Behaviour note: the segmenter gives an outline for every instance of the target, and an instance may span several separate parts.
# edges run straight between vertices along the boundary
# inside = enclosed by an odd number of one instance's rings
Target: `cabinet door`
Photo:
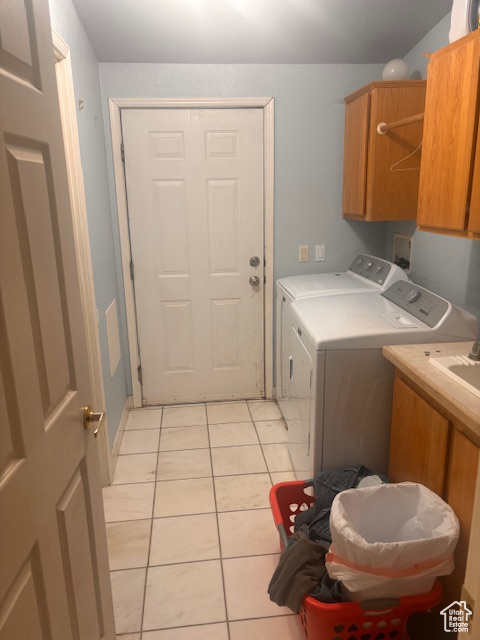
[[[413,86],[408,84],[404,87],[395,86],[391,88],[385,87],[373,89],[371,99],[371,122],[368,160],[366,218],[373,220],[387,220],[416,219],[418,200],[420,162],[421,154],[418,148],[422,140],[422,121],[390,131],[385,135],[377,134],[377,125],[382,122],[389,123],[424,112],[425,98],[425,85]]]
[[[389,466],[389,479],[393,482],[411,481],[423,484],[439,495],[443,496],[445,469],[446,465],[449,422],[413,390],[396,376],[394,388]]]
[[[470,237],[480,239],[480,135],[477,134],[477,139],[475,157],[475,161],[472,182],[472,190],[470,204],[468,224],[468,229]]]
[[[345,128],[344,163],[343,210],[344,215],[364,216],[366,203],[367,156],[367,150],[369,130],[370,94],[365,93],[346,104]]]
[[[420,227],[449,230],[459,233],[465,231],[476,126],[479,73],[479,35],[475,33],[433,54],[428,69],[428,76],[418,208],[418,223]]]
[[[454,430],[449,456],[446,495],[445,499],[455,512],[460,522],[460,537],[455,553],[455,569],[451,576],[443,578],[443,601],[447,604],[461,598],[461,588],[464,580],[472,520],[474,500],[479,459],[479,448],[459,431]]]

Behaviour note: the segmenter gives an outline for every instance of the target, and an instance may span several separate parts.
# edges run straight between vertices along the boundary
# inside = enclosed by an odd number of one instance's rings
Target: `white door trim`
[[[101,360],[98,327],[98,321],[95,297],[86,203],[76,113],[76,103],[69,45],[52,29],[52,39],[56,64],[57,84],[64,142],[73,222],[77,263],[79,275],[81,298],[86,330],[89,370],[92,383],[92,402],[95,411],[104,411],[106,407]],[[99,433],[98,443],[101,462],[101,477],[103,486],[109,485],[113,477],[114,466],[108,439],[108,416],[105,416],[105,423]]]
[[[138,369],[139,363],[134,294],[130,271],[131,255],[128,224],[127,199],[121,149],[121,108],[217,108],[221,109],[236,108],[262,108],[264,115],[264,241],[265,271],[266,281],[264,291],[265,393],[268,399],[273,398],[273,296],[274,290],[273,273],[274,209],[274,97],[259,97],[257,98],[190,98],[181,99],[163,98],[109,98],[109,105],[114,173],[120,236],[122,267],[125,293],[133,398],[133,407],[142,406],[141,388],[138,378]]]

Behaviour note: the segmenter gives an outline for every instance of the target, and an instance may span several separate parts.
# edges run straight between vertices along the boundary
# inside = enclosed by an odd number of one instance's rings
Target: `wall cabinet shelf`
[[[346,97],[343,200],[343,218],[368,221],[416,219],[418,194],[420,157],[419,151],[406,159],[421,144],[423,123],[418,121],[390,131],[383,135],[377,134],[377,124],[390,123],[423,113],[424,109],[426,86],[426,81],[372,82]]]
[[[417,223],[421,230],[480,239],[480,138],[477,134],[479,114],[480,32],[477,30],[430,55],[425,111],[424,131],[420,180]]]
[[[443,601],[446,605],[453,601],[461,598],[461,590],[465,574],[479,460],[479,447],[465,435],[463,425],[445,411],[436,400],[409,380],[397,369],[395,374],[389,468],[389,479],[393,482],[411,481],[418,482],[426,486],[443,498],[454,510],[460,521],[461,533],[455,553],[455,568],[452,574],[443,578]]]

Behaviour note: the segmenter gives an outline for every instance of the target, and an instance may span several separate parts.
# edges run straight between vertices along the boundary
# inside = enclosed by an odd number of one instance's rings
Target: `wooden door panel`
[[[0,246],[1,324],[6,341],[2,348],[2,375],[7,401],[7,412],[9,417],[10,433],[15,433],[17,458],[23,458],[26,451],[31,450],[42,437],[44,430],[45,400],[48,396],[47,380],[38,376],[40,370],[45,377],[44,355],[39,333],[38,308],[36,299],[33,267],[31,261],[31,253],[27,238],[25,214],[22,197],[22,186],[17,172],[18,164],[11,147],[4,147],[5,156],[8,163],[5,174],[11,186],[11,199],[2,211]],[[23,363],[32,363],[34,366],[22,366]]]
[[[91,395],[83,317],[75,254],[66,169],[58,103],[47,0],[1,3],[0,19],[0,281],[0,640],[114,640],[115,636],[97,452],[93,437],[83,429],[83,406],[89,402]]]
[[[396,376],[394,386],[394,395],[393,399],[389,465],[389,479],[393,482],[411,481],[423,484],[442,497],[444,492],[444,471],[446,462],[449,422],[426,402],[413,390]]]
[[[95,596],[95,582],[93,570],[94,560],[90,543],[91,532],[89,528],[86,505],[84,485],[82,476],[78,470],[57,506],[57,517],[61,551],[66,580],[68,602],[75,635],[79,638],[96,638],[101,636],[99,625],[100,619]],[[93,617],[90,612],[97,612]]]
[[[33,32],[34,13],[32,0],[25,0],[25,2],[16,2],[2,3],[0,7],[0,67],[19,79],[25,80],[38,89],[41,89],[38,52]]]
[[[473,158],[478,100],[478,86],[480,53],[478,36],[469,37],[442,49],[439,55],[433,54],[429,64],[420,183],[417,222],[421,226],[462,232],[466,227],[466,217]]]
[[[122,114],[126,174],[139,346],[142,369],[143,403],[148,404],[242,397],[261,397],[264,390],[263,369],[263,112],[258,109],[156,109],[140,110],[126,109]],[[250,275],[259,275],[259,285],[253,288],[249,283]],[[259,255],[259,265],[251,268],[249,259]]]
[[[163,283],[173,276],[183,275],[188,277],[190,273],[187,234],[186,185],[185,180],[169,180],[157,180],[153,181],[154,189],[155,209],[151,228],[155,241],[159,243],[159,250],[156,257],[156,268],[158,276]]]
[[[240,270],[240,262],[238,241],[240,231],[239,226],[239,218],[240,204],[239,199],[240,187],[238,179],[207,179],[207,210],[209,249],[209,265],[211,274],[238,274]]]
[[[66,305],[59,280],[62,265],[57,259],[61,254],[57,239],[57,227],[54,193],[49,193],[52,183],[48,150],[30,142],[29,146],[7,145],[7,151],[16,231],[23,265],[23,274],[28,284],[27,291],[29,315],[25,322],[31,323],[35,346],[37,371],[42,373],[40,391],[44,417],[51,413],[69,391],[74,376],[70,369],[71,353],[63,310]]]
[[[38,548],[34,547],[30,556],[14,581],[10,592],[0,608],[0,640],[7,640],[45,640],[51,636],[51,628],[45,598],[43,577],[39,560]]]
[[[370,124],[370,93],[365,93],[346,105],[345,120],[345,133],[343,197],[343,215],[365,216],[368,149],[368,143]]]
[[[11,465],[8,472],[9,481],[5,485],[0,493],[0,514],[9,514],[9,518],[3,518],[0,534],[0,564],[2,568],[0,575],[0,603],[6,597],[9,592],[15,592],[14,586],[15,580],[20,568],[24,565],[35,544],[35,526],[33,516],[28,506],[31,502],[29,469],[24,460],[16,460],[16,464]],[[17,508],[14,512],[10,505],[23,505],[25,508]]]

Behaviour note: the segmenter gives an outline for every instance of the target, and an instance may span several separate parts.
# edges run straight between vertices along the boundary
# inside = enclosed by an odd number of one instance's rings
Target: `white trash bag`
[[[361,601],[375,598],[396,597],[430,592],[437,576],[450,574],[454,567],[453,554],[459,537],[459,521],[452,508],[434,493],[420,483],[404,482],[343,491],[336,496],[331,507],[330,522],[332,544],[326,558],[326,567],[330,577],[341,581],[353,601]]]

